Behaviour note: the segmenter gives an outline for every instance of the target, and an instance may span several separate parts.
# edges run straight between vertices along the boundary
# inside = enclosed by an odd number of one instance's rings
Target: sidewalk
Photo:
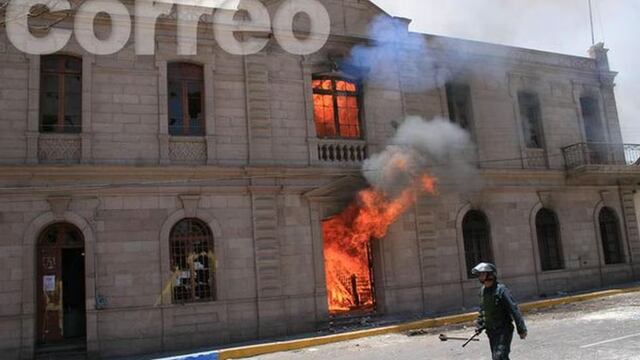
[[[155,360],[217,360],[238,359],[277,352],[288,351],[368,337],[420,329],[440,327],[450,325],[472,322],[477,316],[477,312],[468,313],[427,319],[399,324],[331,335],[305,338],[293,340],[229,348],[206,352],[161,358]],[[640,291],[640,287],[626,287],[620,288],[535,301],[520,304],[521,311],[525,313],[540,309],[612,296],[627,293]]]

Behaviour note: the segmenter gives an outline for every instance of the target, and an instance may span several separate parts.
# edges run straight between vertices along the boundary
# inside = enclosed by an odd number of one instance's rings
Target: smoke
[[[452,0],[444,1],[406,0],[401,2],[389,0],[374,0],[375,3],[391,13],[412,18],[412,31],[416,31],[460,38],[570,54],[580,56],[587,56],[587,51],[591,44],[588,1],[582,0],[523,0],[519,1],[507,0]],[[640,69],[637,65],[637,56],[640,52],[640,44],[637,40],[637,36],[640,32],[640,1],[593,0],[596,42],[603,41],[610,50],[609,57],[612,70],[621,72],[617,78],[616,94],[624,140],[628,142],[640,143],[640,104],[636,99],[640,89]]]
[[[401,19],[389,17],[385,15],[379,15],[370,23],[367,33],[372,42],[368,44],[358,44],[352,48],[349,57],[340,62],[340,68],[355,72],[355,75],[367,77],[370,84],[383,83],[386,87],[392,82],[398,80],[397,75],[409,68],[418,68],[421,64],[431,61],[428,50],[428,43],[424,36],[408,32],[408,24]],[[426,90],[433,86],[431,82],[427,81],[428,77],[424,76],[417,79],[418,83],[413,86],[418,90]],[[402,56],[405,50],[411,52],[411,56]],[[365,74],[357,72],[365,70]]]
[[[439,184],[449,186],[465,186],[467,190],[471,179],[477,174],[477,170],[473,163],[475,149],[468,132],[446,119],[438,118],[430,121],[426,121],[419,117],[408,117],[401,126],[385,150],[372,156],[364,162],[362,171],[369,184],[373,186],[375,190],[394,196],[425,174],[429,174],[438,178]]]

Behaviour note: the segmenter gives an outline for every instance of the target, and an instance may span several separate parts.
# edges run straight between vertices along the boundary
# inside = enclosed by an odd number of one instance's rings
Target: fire
[[[358,194],[357,201],[351,204],[340,214],[330,218],[323,222],[325,269],[329,310],[332,314],[356,310],[372,310],[375,305],[374,301],[373,276],[371,269],[370,243],[372,239],[380,239],[384,237],[392,224],[415,203],[419,194],[424,193],[435,194],[437,179],[425,174],[394,196],[389,195],[372,188],[365,189]],[[404,163],[398,165],[402,167]]]

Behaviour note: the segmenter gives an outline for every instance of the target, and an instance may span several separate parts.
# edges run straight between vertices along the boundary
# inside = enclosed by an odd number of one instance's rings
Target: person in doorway
[[[524,340],[527,336],[527,329],[525,323],[516,303],[509,290],[505,285],[497,281],[497,270],[494,264],[482,262],[472,269],[472,274],[477,276],[482,285],[480,292],[480,311],[479,316],[476,322],[476,333],[479,334],[484,330],[489,338],[492,355],[492,360],[509,360],[509,356],[514,329],[513,322],[515,322],[518,335]]]

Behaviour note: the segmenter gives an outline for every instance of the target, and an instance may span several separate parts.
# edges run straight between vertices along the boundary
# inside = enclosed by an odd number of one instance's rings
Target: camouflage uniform
[[[515,321],[518,334],[527,334],[527,329],[524,321],[516,303],[507,287],[503,284],[496,281],[494,271],[494,283],[490,288],[482,287],[480,293],[480,303],[481,307],[479,316],[476,322],[476,330],[480,332],[485,329],[489,338],[492,355],[492,360],[509,360],[510,349],[514,330],[513,321]]]

